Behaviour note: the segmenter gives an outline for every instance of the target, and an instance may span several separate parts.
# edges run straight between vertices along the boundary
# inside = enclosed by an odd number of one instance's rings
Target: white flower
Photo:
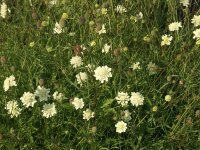
[[[128,11],[126,9],[123,5],[117,5],[116,9],[114,10],[118,11],[116,12],[122,14]]]
[[[108,78],[111,77],[112,77],[111,70],[112,69],[106,66],[100,66],[98,67],[93,71],[95,72],[94,76],[96,79],[97,80],[98,80],[102,83],[106,82],[104,81],[108,82]]]
[[[83,72],[80,72],[80,73],[76,75],[76,77],[78,84],[82,85],[83,83],[83,82],[87,81],[88,78],[87,73]]]
[[[118,133],[126,132],[127,127],[127,123],[126,123],[122,121],[118,121],[117,125],[116,123],[115,125],[117,134]]]
[[[181,28],[182,27],[181,22],[174,22],[170,24],[169,25],[169,31],[178,31],[180,27]]]
[[[37,102],[35,98],[35,95],[29,92],[24,92],[23,96],[19,99],[22,101],[22,102],[24,106],[28,108],[29,107],[33,107],[36,102]]]
[[[21,110],[18,105],[17,103],[18,102],[13,100],[8,102],[7,103],[5,107],[6,110],[8,110],[8,114],[12,115],[11,116],[12,119],[15,115],[16,118],[20,113],[21,115]]]
[[[86,119],[87,121],[92,118],[94,118],[94,114],[96,114],[89,109],[86,109],[86,111],[83,111],[83,119]]]
[[[152,75],[152,74],[156,74],[159,68],[155,63],[150,62],[147,67],[148,71],[149,69],[149,74]]]
[[[143,18],[143,14],[144,13],[140,12],[134,17],[136,23],[138,20],[144,19]]]
[[[102,53],[108,53],[111,47],[111,46],[107,44],[106,43],[102,49]]]
[[[170,100],[171,102],[171,96],[170,95],[166,95],[165,97],[165,101],[169,102]]]
[[[140,62],[136,62],[135,64],[134,62],[130,68],[134,70],[141,69],[140,64]]]
[[[53,103],[51,104],[45,104],[44,103],[42,112],[44,117],[48,118],[54,116],[57,112],[55,106],[55,104]]]
[[[99,35],[105,33],[106,33],[105,25],[103,24],[101,28],[102,29],[98,31],[98,33]]]
[[[62,28],[59,23],[56,22],[55,26],[53,30],[55,31],[53,32],[59,34],[63,32]]]
[[[7,12],[11,12],[10,11],[7,7],[7,6],[5,2],[4,1],[1,5],[0,11],[0,15],[2,18],[6,18]]]
[[[173,38],[172,36],[168,35],[167,36],[166,34],[162,36],[162,39],[161,46],[166,45],[170,45]]]
[[[198,29],[197,29],[194,31],[193,32],[194,36],[192,37],[195,39],[200,39],[200,28]]]
[[[49,3],[50,6],[56,5],[57,1],[58,0],[51,0]]]
[[[108,8],[102,8],[101,11],[102,15],[106,15],[108,10],[106,9]]]
[[[12,74],[11,76],[6,78],[4,81],[4,87],[3,85],[4,91],[8,91],[10,87],[15,86],[17,86],[15,79],[15,78]]]
[[[57,91],[55,91],[53,95],[53,99],[58,101],[61,102],[63,100],[64,96],[64,94],[60,93]]]
[[[130,97],[129,97],[128,93],[120,92],[119,91],[117,97],[114,98],[117,100],[117,103],[123,105],[121,106],[126,106],[128,103]]]
[[[189,0],[180,0],[180,2],[183,6],[188,7],[189,3]]]
[[[84,102],[82,98],[80,99],[76,97],[75,97],[73,101],[72,102],[72,103],[77,111],[77,109],[80,109],[84,107]]]
[[[196,27],[200,25],[200,15],[196,16],[198,15],[194,15],[194,16],[191,20],[191,21],[194,25]]]
[[[35,96],[39,97],[39,100],[42,101],[47,101],[47,99],[51,96],[49,95],[50,89],[46,89],[45,87],[38,86],[35,92]]]
[[[130,103],[131,101],[132,105],[138,107],[136,106],[143,105],[144,97],[138,92],[131,92]]]
[[[72,64],[74,69],[75,68],[79,67],[83,64],[82,59],[80,56],[75,56],[71,58],[70,62],[71,66]]]

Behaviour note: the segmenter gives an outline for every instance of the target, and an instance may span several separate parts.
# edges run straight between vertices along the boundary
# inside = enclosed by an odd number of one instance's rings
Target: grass
[[[199,77],[200,73],[199,45],[195,44],[192,32],[196,29],[191,22],[194,14],[198,15],[199,1],[193,0],[188,8],[183,7],[179,2],[172,0],[156,0],[149,2],[145,0],[126,1],[115,0],[101,1],[93,0],[60,1],[50,8],[47,1],[32,0],[32,7],[28,1],[5,1],[11,11],[5,19],[1,18],[0,25],[1,29],[0,36],[0,56],[6,58],[6,63],[2,62],[0,69],[0,83],[2,87],[0,91],[0,112],[0,149],[4,150],[21,149],[61,150],[68,149],[98,149],[102,150],[115,149],[160,149],[189,149],[198,150],[200,146],[200,121],[199,117],[200,103],[199,87],[200,83]],[[50,89],[50,96],[55,91],[62,92],[66,98],[60,103],[49,98],[48,103],[55,102],[57,111],[56,115],[50,118],[43,117],[41,111],[45,102],[37,102],[33,108],[25,108],[20,100],[23,93],[29,91],[34,93],[41,79],[45,82],[44,86]],[[136,107],[131,105],[122,108],[114,99],[119,91],[130,92],[140,92],[144,97],[144,105]],[[107,83],[102,84],[94,78],[94,72],[87,71],[86,64],[92,64],[96,67],[106,65],[112,69],[112,76]],[[74,46],[85,44],[86,49],[81,56],[85,65],[74,69],[70,63],[70,59],[74,56],[73,50]],[[115,125],[121,118],[121,111],[127,109],[131,112],[131,120],[127,122],[127,129],[125,133],[116,133]],[[18,117],[11,118],[4,106],[11,100],[17,100],[22,111]],[[66,21],[63,34],[53,34],[55,23],[59,21],[63,13],[67,13],[69,17]],[[3,89],[4,79],[12,74],[16,77],[17,87],[11,87],[6,93]],[[82,110],[75,110],[70,102],[73,97],[83,98],[85,105]],[[88,73],[88,81],[81,86],[77,83],[75,75],[82,71]],[[160,46],[161,38],[165,33],[174,36],[170,46]],[[168,32],[168,25],[175,21],[181,22],[183,27],[177,32]],[[96,113],[89,121],[83,120],[83,112],[87,107]],[[147,66],[151,61],[160,67],[155,74],[150,75]],[[95,32],[95,27],[104,23],[108,33],[100,35]],[[128,11],[122,14],[117,14],[115,9],[118,4],[125,6]],[[106,42],[113,46],[110,52],[106,54],[101,52],[102,48]],[[130,18],[136,16],[139,12],[143,12],[144,18],[136,22]],[[132,71],[129,67],[136,62],[140,62],[141,69]],[[108,4],[108,11],[106,15],[101,15],[101,7]],[[171,102],[166,102],[164,97],[168,94],[172,96]],[[97,46],[91,47],[89,43],[94,40]],[[41,25],[42,20],[48,22],[46,27]],[[75,32],[75,36],[70,36],[69,32]],[[158,107],[157,111],[152,111],[154,106]],[[94,21],[95,25],[89,25],[90,21]],[[31,42],[35,43],[34,47],[29,46]],[[144,37],[149,38],[145,42]]]

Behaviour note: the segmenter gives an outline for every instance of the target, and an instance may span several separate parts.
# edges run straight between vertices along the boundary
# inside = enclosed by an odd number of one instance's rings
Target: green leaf
[[[103,108],[107,107],[115,100],[113,99],[109,98],[111,99],[107,99],[102,103],[104,104],[100,107]]]

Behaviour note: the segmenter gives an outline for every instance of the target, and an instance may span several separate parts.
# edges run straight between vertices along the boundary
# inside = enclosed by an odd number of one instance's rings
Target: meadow
[[[0,150],[7,150],[142,150],[200,150],[200,145],[200,26],[200,0],[194,0],[60,0],[0,0],[0,107]]]

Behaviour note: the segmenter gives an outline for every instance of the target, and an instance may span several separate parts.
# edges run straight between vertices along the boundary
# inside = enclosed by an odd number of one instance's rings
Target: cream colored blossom
[[[200,28],[198,29],[197,29],[194,31],[193,32],[194,35],[193,38],[199,40],[200,38]]]
[[[123,14],[123,13],[127,12],[127,9],[122,5],[117,5],[116,9],[115,9],[117,13]]]
[[[115,124],[116,130],[117,133],[121,133],[126,132],[127,127],[127,123],[126,123],[122,121],[118,121],[118,122],[119,123]]]
[[[180,0],[180,2],[183,6],[188,7],[190,3],[189,0]]]
[[[44,117],[48,118],[54,116],[56,113],[57,115],[56,107],[55,109],[55,104],[53,103],[51,104],[45,104],[44,103],[42,112]]]
[[[200,15],[193,15],[195,16],[191,19],[192,25],[193,23],[195,27],[196,27],[200,25]]]
[[[108,78],[111,77],[112,77],[111,70],[112,69],[106,66],[101,66],[97,67],[94,71],[95,75],[94,73],[94,77],[95,77],[97,81],[98,79],[101,83],[108,82]]]
[[[10,87],[15,86],[17,86],[14,75],[9,76],[11,77],[7,77],[4,81],[4,86],[3,84],[4,91],[8,91]]]
[[[80,109],[84,107],[84,102],[82,98],[81,99],[76,97],[75,97],[73,101],[72,102],[72,103],[77,111],[77,109]]]
[[[174,22],[170,24],[169,25],[169,31],[178,31],[180,27],[181,28],[182,27],[181,22]]]
[[[17,102],[18,101],[11,100],[13,101],[8,101],[5,107],[5,109],[9,112],[7,113],[11,115],[11,118],[16,117],[17,117],[21,114],[21,110],[18,105]]]
[[[140,62],[135,62],[137,63],[133,63],[130,68],[133,70],[141,69],[140,64]]]
[[[51,89],[46,89],[46,88],[42,86],[38,86],[35,92],[35,96],[39,97],[39,100],[42,101],[47,101],[50,96],[49,94],[50,90]]]
[[[144,97],[138,92],[131,92],[131,94],[130,101],[132,105],[138,107],[136,106],[143,105]]]
[[[79,56],[75,56],[71,58],[70,63],[73,67],[74,68],[81,67],[79,66],[83,65],[82,58]]]
[[[60,25],[57,21],[55,25],[55,26],[53,30],[55,31],[53,32],[59,34],[63,32],[62,26],[60,26]]]
[[[121,104],[121,106],[126,106],[128,103],[130,99],[128,98],[130,98],[128,94],[129,93],[122,92],[118,92],[117,98],[116,96],[115,99],[116,99],[118,104]]]
[[[28,108],[29,107],[33,107],[36,102],[37,102],[35,98],[35,95],[29,92],[24,92],[23,96],[19,99],[22,101],[22,102],[24,106]]]
[[[88,78],[87,73],[83,72],[81,72],[77,74],[76,77],[78,84],[82,85],[83,83],[87,81]]]
[[[102,53],[108,53],[111,47],[111,46],[107,44],[106,43],[102,49]]]
[[[161,46],[166,45],[170,45],[173,38],[172,36],[168,35],[163,35],[162,38]]]
[[[92,118],[94,118],[94,114],[96,114],[89,109],[86,109],[86,111],[83,111],[83,119],[90,120]]]
[[[62,93],[57,92],[59,91],[55,91],[53,94],[53,99],[59,102],[61,102],[64,98],[64,94]]]
[[[105,34],[106,33],[106,29],[104,23],[101,28],[98,32],[98,34]]]

